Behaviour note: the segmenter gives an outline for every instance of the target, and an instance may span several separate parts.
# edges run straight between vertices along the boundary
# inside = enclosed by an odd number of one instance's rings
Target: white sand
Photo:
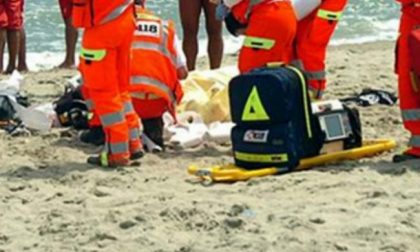
[[[219,184],[208,187],[193,182],[186,173],[187,166],[192,163],[207,166],[231,161],[230,156],[213,149],[203,149],[192,152],[170,152],[161,156],[147,155],[140,166],[116,170],[110,170],[95,168],[84,163],[88,153],[95,152],[92,148],[79,142],[69,132],[56,130],[48,135],[12,138],[1,134],[0,150],[0,251],[175,251],[179,252],[228,251],[323,251],[420,251],[420,164],[414,162],[398,165],[390,164],[392,153],[370,159],[275,177],[269,177],[233,184]],[[329,98],[340,97],[361,91],[364,86],[396,91],[396,79],[393,73],[393,45],[388,42],[332,48],[329,59]],[[376,106],[362,109],[365,138],[394,137],[402,146],[408,138],[402,127],[398,107]],[[75,73],[59,71],[27,74],[26,87],[33,101],[41,102],[53,99],[62,92],[63,79]],[[233,62],[231,57],[225,63]]]

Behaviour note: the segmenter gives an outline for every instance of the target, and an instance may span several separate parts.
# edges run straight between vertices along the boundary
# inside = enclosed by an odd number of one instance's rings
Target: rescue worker
[[[295,45],[294,58],[293,64],[305,71],[308,78],[310,94],[312,99],[321,99],[326,87],[326,77],[325,64],[327,48],[330,40],[335,30],[345,8],[347,4],[348,0],[309,0],[315,3],[307,3],[308,0],[294,0],[294,5],[298,12],[310,5],[316,8],[306,16],[301,19],[298,23]],[[302,10],[303,13],[308,10]]]
[[[188,73],[186,60],[176,34],[175,25],[172,21],[165,21],[145,9],[144,1],[136,1],[138,7],[136,12],[137,16],[136,29],[132,46],[131,91],[135,111],[142,120],[144,133],[155,143],[163,148],[163,122],[162,115],[168,110],[175,118],[175,110],[176,106],[180,101],[183,95],[182,87],[179,80],[187,77]]]
[[[94,1],[82,0],[73,0],[73,26],[84,29],[80,56],[80,68],[90,107],[98,116],[106,136],[104,151],[98,156],[88,157],[88,163],[107,167],[111,167],[128,165],[131,159],[141,158],[143,154],[139,134],[139,120],[133,108],[129,91],[130,51],[134,28],[134,9],[133,0],[98,0]]]
[[[418,80],[420,73],[410,72],[413,68],[412,61],[410,58],[419,57],[419,55],[414,56],[413,52],[410,52],[409,45],[409,38],[411,33],[416,29],[420,29],[420,0],[396,0],[402,4],[402,14],[399,32],[400,34],[397,43],[397,58],[396,71],[398,77],[400,104],[404,126],[411,134],[411,138],[409,142],[409,148],[401,154],[394,156],[393,161],[398,162],[420,158],[420,91]],[[413,77],[417,74],[417,80]],[[418,49],[420,45],[416,45]]]
[[[226,25],[229,31],[236,36],[243,34],[245,35],[244,43],[240,51],[238,66],[241,73],[263,66],[271,62],[279,62],[290,63],[293,47],[293,42],[295,37],[297,24],[296,16],[290,0],[225,0],[224,4],[231,8],[231,14],[225,19]]]

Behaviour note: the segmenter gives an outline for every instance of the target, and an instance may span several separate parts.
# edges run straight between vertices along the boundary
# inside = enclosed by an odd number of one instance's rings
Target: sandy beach
[[[190,164],[208,166],[232,161],[228,153],[205,147],[192,151],[171,151],[162,155],[148,154],[139,166],[113,170],[97,168],[84,164],[88,154],[97,150],[80,142],[72,131],[59,129],[45,135],[11,137],[0,133],[0,252],[29,251],[101,251],[188,252],[239,251],[243,252],[356,251],[383,251],[387,252],[420,251],[420,163],[410,162],[397,165],[390,163],[393,153],[389,153],[373,158],[284,175],[261,178],[233,184],[216,184],[208,187],[198,183],[187,174],[186,169]],[[393,70],[394,58],[394,43],[382,42],[358,45],[348,45],[331,48],[328,60],[329,85],[326,98],[340,98],[359,92],[368,87],[396,92],[397,84]],[[403,129],[398,106],[390,107],[379,105],[361,109],[364,138],[394,138],[402,150],[409,136]],[[24,88],[33,103],[41,103],[54,100],[62,93],[66,78],[72,77],[76,71],[52,71],[25,74]],[[235,55],[225,58],[225,65],[235,64]],[[201,62],[201,68],[205,68],[205,62]]]

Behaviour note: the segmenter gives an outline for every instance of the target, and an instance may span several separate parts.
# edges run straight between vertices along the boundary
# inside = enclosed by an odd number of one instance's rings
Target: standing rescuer
[[[185,57],[176,35],[175,24],[171,21],[163,20],[145,9],[143,1],[136,1],[136,28],[132,48],[131,85],[130,89],[133,100],[134,109],[141,119],[143,123],[144,133],[157,144],[163,147],[163,124],[162,115],[168,110],[175,118],[175,110],[183,95],[182,88],[179,79],[185,79],[188,74]]]
[[[400,27],[399,31],[400,33],[397,43],[396,72],[398,76],[400,103],[401,110],[404,126],[411,134],[411,138],[409,142],[409,147],[403,154],[395,155],[393,159],[394,162],[400,162],[412,159],[416,159],[420,158],[420,82],[419,84],[420,70],[414,68],[414,61],[420,57],[418,53],[420,46],[420,0],[396,0],[402,4],[402,13]],[[414,33],[417,33],[417,40],[414,39]],[[412,38],[411,44],[408,42]],[[413,50],[417,47],[417,51]]]
[[[308,78],[311,98],[316,99],[321,99],[326,87],[326,74],[325,67],[326,53],[329,42],[335,30],[345,8],[347,4],[347,0],[294,0],[295,8],[305,8],[305,4],[310,5],[316,8],[306,16],[299,18],[303,18],[298,23],[295,46],[294,64],[304,70]],[[317,7],[312,2],[316,3],[317,1],[320,3]],[[312,3],[304,3],[308,2]]]
[[[80,68],[90,108],[98,115],[105,133],[105,147],[101,155],[88,158],[88,163],[107,167],[111,167],[128,165],[130,160],[140,158],[143,154],[139,134],[139,119],[134,111],[129,93],[130,57],[130,51],[134,28],[134,6],[132,0],[97,0],[93,1],[83,0],[73,0],[73,26],[85,29],[82,41],[82,47],[80,55]]]
[[[231,13],[225,20],[228,30],[235,35],[245,34],[244,43],[240,51],[239,60],[239,69],[241,73],[246,72],[255,68],[262,67],[271,62],[278,62],[289,63],[291,59],[294,38],[296,32],[297,22],[295,13],[290,0],[224,0],[225,5],[231,8]]]

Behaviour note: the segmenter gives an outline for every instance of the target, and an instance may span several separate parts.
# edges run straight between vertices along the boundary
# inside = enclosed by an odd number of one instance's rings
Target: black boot
[[[147,119],[142,119],[143,126],[144,130],[144,132],[154,143],[158,145],[164,149],[164,145],[163,134],[164,125],[162,117],[157,118]]]
[[[105,141],[105,134],[103,131],[102,127],[95,127],[83,132],[80,136],[80,140],[85,143],[92,144],[97,146],[104,145]]]
[[[393,159],[393,163],[399,163],[407,161],[416,160],[420,160],[420,156],[418,156],[406,153],[402,153],[404,154],[400,154],[394,155]]]
[[[102,156],[107,154],[101,154],[97,156],[92,156],[88,157],[87,162],[89,164],[102,167],[114,168],[121,167],[129,166],[130,164],[130,160],[126,159],[120,160],[110,160],[105,156],[106,157]]]

